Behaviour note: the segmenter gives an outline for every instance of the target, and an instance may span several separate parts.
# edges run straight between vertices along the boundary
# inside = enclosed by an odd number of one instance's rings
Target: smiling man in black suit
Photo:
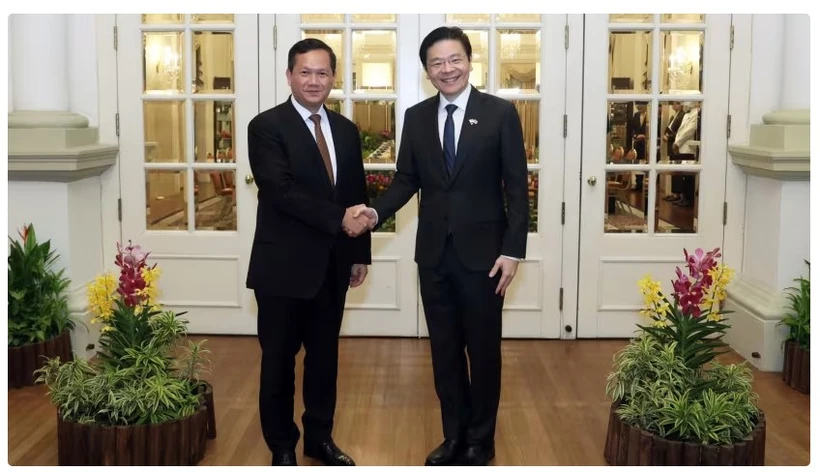
[[[435,385],[440,402],[445,441],[427,457],[426,465],[486,465],[494,456],[494,437],[501,385],[501,332],[504,295],[516,272],[519,261],[525,257],[528,226],[528,197],[527,166],[521,122],[513,103],[481,92],[469,85],[472,51],[468,36],[458,27],[441,27],[428,34],[421,44],[419,57],[429,79],[440,93],[406,110],[394,181],[384,195],[370,208],[358,208],[361,213],[369,216],[372,228],[391,217],[420,189],[421,195],[415,259],[419,267],[421,293],[430,338]],[[469,374],[465,349],[469,355]]]

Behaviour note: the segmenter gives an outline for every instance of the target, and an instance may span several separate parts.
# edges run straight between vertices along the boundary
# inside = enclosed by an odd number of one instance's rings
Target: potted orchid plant
[[[708,252],[698,249],[693,253],[683,250],[687,266],[676,268],[671,297],[664,294],[660,282],[647,275],[637,283],[645,302],[641,312],[650,321],[639,326],[639,335],[614,356],[614,370],[608,375],[606,391],[612,402],[605,454],[608,463],[615,465],[762,465],[765,448],[765,421],[762,413],[756,406],[757,396],[752,389],[752,373],[747,365],[721,364],[716,359],[725,346],[721,339],[729,326],[725,323],[723,305],[727,287],[733,276],[733,270],[717,260],[721,257],[719,248]]]

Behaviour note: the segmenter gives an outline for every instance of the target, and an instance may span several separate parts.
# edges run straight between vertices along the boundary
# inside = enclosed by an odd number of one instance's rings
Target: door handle
[[[590,186],[594,186],[597,182],[597,178],[594,176],[590,176],[587,180],[587,181]]]
[[[244,179],[246,184],[250,185],[254,183],[254,178],[251,174],[247,174]]]

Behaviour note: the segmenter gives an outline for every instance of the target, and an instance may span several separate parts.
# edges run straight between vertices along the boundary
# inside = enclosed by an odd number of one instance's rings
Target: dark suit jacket
[[[677,132],[680,127],[683,117],[685,114],[681,109],[677,114],[669,123],[667,127],[664,132],[667,139],[666,143],[667,147],[667,153],[670,157],[674,155],[673,146]]]
[[[396,174],[393,182],[384,195],[374,205],[381,224],[398,210],[420,189],[421,193],[415,259],[421,267],[436,267],[442,254],[448,234],[452,235],[458,257],[468,270],[489,271],[499,255],[525,258],[529,216],[528,203],[527,165],[520,119],[513,103],[472,88],[466,108],[457,148],[457,154],[452,177],[448,178],[438,128],[438,94],[410,108],[405,113]],[[508,196],[505,212],[505,189]]]
[[[359,135],[356,125],[343,116],[326,109],[333,137],[337,163],[337,176],[335,190],[328,177],[317,144],[302,118],[289,100],[256,116],[250,123],[248,129],[250,166],[258,188],[258,206],[255,232],[246,284],[248,288],[260,290],[268,295],[310,299],[318,292],[327,273],[331,250],[335,250],[341,288],[347,288],[352,263],[371,264],[370,233],[351,239],[340,229],[346,207],[368,202]]]

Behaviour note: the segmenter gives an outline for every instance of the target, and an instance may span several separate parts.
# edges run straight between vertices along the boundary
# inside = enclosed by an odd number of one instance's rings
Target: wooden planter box
[[[639,466],[648,465],[712,465],[729,466],[764,465],[766,432],[765,416],[761,410],[760,420],[750,435],[742,441],[729,445],[702,445],[698,443],[667,440],[622,422],[615,411],[617,407],[613,404],[610,410],[609,422],[606,440],[604,447],[604,455],[608,464],[620,466],[627,465]]]
[[[73,361],[73,354],[71,346],[70,331],[66,329],[59,335],[44,342],[8,348],[8,380],[9,388],[17,388],[34,385],[36,380],[34,371],[42,367],[46,362],[46,358],[60,357],[61,362]]]
[[[180,420],[166,423],[147,425],[109,426],[90,424],[81,424],[64,420],[58,415],[57,423],[58,445],[58,465],[86,465],[90,466],[121,465],[165,466],[170,465],[188,466],[198,464],[206,454],[206,440],[216,437],[212,388],[209,384],[200,392],[204,393],[199,409],[195,414]]]
[[[784,382],[800,392],[806,394],[810,393],[810,350],[799,346],[793,341],[786,341],[784,348],[784,366],[782,376]]]

